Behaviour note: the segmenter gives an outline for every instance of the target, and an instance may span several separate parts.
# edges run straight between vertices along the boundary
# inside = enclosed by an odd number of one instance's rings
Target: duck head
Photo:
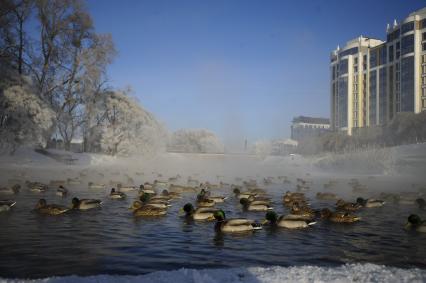
[[[142,183],[139,187],[140,190],[143,190],[144,189],[144,185]]]
[[[146,193],[143,193],[140,197],[140,201],[143,203],[145,203],[149,201],[150,199],[150,195]]]
[[[234,188],[233,193],[236,195],[240,194],[240,190],[238,188]]]
[[[219,210],[214,213],[214,217],[217,221],[221,222],[219,221],[223,221],[226,219],[225,212],[223,210]]]
[[[115,188],[112,188],[111,190],[111,194],[114,193],[115,193]]]
[[[192,204],[190,203],[188,203],[184,205],[183,210],[186,214],[186,215],[190,215],[194,212],[194,208]]]
[[[72,204],[73,208],[79,207],[77,206],[80,204],[80,200],[76,197],[75,196],[72,200]]]
[[[135,209],[134,210],[138,209],[142,207],[142,203],[139,201],[134,201],[132,204],[132,205],[131,209]]]
[[[320,215],[321,213],[321,218],[325,219],[329,218],[332,214],[331,210],[327,208],[325,208],[321,210]]]
[[[275,224],[277,222],[278,218],[278,216],[276,212],[272,211],[268,211],[265,216],[265,220],[270,223],[273,224]]]
[[[416,198],[416,203],[418,204],[420,209],[425,209],[426,207],[426,201],[422,198],[418,198],[417,200]]]
[[[362,206],[366,206],[365,205],[367,202],[368,201],[361,197],[358,197],[356,201],[356,203]]]
[[[40,199],[37,204],[36,207],[36,209],[39,209],[44,207],[48,204],[47,203],[45,199]]]
[[[246,209],[249,205],[250,203],[250,201],[246,198],[241,198],[240,200],[240,204],[244,206],[242,207]]]
[[[415,227],[421,224],[422,222],[421,218],[417,215],[416,214],[412,214],[408,217],[408,221],[406,226],[407,228],[411,226],[414,226]]]

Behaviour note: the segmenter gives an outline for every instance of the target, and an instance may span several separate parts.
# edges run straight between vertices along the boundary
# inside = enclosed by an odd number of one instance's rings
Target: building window
[[[422,88],[422,97],[426,98],[426,88]]]
[[[421,20],[420,25],[420,29],[426,28],[426,19],[422,19],[424,20]]]
[[[426,32],[423,32],[422,35],[422,41],[426,41]]]
[[[426,54],[424,55],[422,55],[422,63],[426,63]]]
[[[425,51],[426,49],[426,42],[422,43],[422,50]]]
[[[358,64],[358,57],[355,57],[354,60],[354,64]]]
[[[370,52],[370,68],[373,68],[377,66],[377,54],[376,50],[374,50]]]
[[[402,55],[404,55],[410,53],[414,51],[414,35],[412,34],[410,35],[408,35],[402,38],[401,43],[401,49]]]
[[[389,45],[389,62],[393,62],[394,56],[394,48],[392,44],[390,47]]]
[[[403,34],[410,31],[414,30],[414,22],[412,21],[413,22],[409,22],[402,25],[401,30],[401,34]]]

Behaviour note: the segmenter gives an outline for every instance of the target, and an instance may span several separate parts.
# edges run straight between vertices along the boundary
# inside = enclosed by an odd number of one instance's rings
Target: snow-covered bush
[[[169,151],[185,152],[192,153],[224,153],[224,145],[215,134],[207,130],[203,129],[182,129],[173,133],[170,137],[168,147]]]
[[[159,151],[163,148],[167,140],[164,128],[155,118],[152,114],[142,108],[137,101],[128,96],[125,92],[113,91],[115,92],[108,92],[104,97],[105,119],[101,136],[101,147],[106,153],[114,155],[127,155],[135,153],[145,154]]]
[[[30,91],[29,86],[21,85],[15,85],[4,90],[0,98],[0,143],[1,151],[13,153],[18,147],[25,144],[30,145],[44,145],[46,142],[45,138],[50,131],[53,125],[55,115],[48,105],[36,95]]]

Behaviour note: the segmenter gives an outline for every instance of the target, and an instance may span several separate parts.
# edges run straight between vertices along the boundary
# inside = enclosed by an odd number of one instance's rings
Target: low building
[[[319,136],[330,131],[330,120],[327,118],[308,117],[304,116],[298,116],[293,119],[291,127],[291,139],[299,142],[305,139],[314,137]]]

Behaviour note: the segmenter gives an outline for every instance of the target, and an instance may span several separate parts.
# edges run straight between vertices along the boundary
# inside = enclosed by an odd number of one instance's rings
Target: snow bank
[[[269,282],[273,283],[277,282],[424,282],[426,279],[426,270],[414,269],[405,269],[383,266],[372,264],[348,264],[338,267],[321,267],[311,266],[289,267],[261,267],[218,269],[204,269],[200,270],[192,269],[181,269],[174,271],[159,271],[144,275],[134,276],[125,276],[103,275],[84,277],[72,276],[60,277],[32,280],[8,279],[0,279],[0,282],[9,283],[27,282],[40,283],[60,283],[83,282],[87,283],[104,282],[150,282],[154,283],[171,282],[178,283],[182,282],[187,283],[195,282],[200,283],[228,283],[239,282],[254,283]]]

